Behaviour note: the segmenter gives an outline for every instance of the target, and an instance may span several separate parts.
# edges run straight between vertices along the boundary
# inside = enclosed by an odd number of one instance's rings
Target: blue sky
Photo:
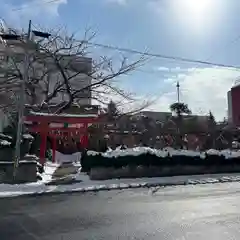
[[[240,66],[240,60],[239,56],[240,50],[240,0],[234,0],[61,0],[57,1],[43,0],[0,0],[0,16],[6,20],[7,24],[13,27],[25,28],[30,18],[35,25],[48,29],[61,26],[66,26],[70,32],[77,32],[80,39],[86,27],[91,27],[97,34],[95,41],[100,43],[156,53],[214,62],[231,65]],[[125,89],[131,91],[141,98],[151,97],[157,101],[149,108],[157,111],[166,111],[171,103],[176,101],[176,82],[179,81],[181,86],[181,100],[187,103],[194,113],[206,114],[210,109],[220,121],[226,116],[227,106],[227,92],[239,76],[240,72],[234,69],[229,69],[176,61],[171,61],[159,58],[151,58],[141,69],[119,79],[118,84]],[[107,51],[114,55],[119,53]]]

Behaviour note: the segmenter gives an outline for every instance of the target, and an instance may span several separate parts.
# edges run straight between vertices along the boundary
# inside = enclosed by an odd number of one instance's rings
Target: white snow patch
[[[134,147],[136,148],[132,148],[122,149],[118,148],[114,150],[110,149],[108,149],[108,151],[104,153],[100,153],[95,151],[87,151],[87,155],[91,156],[102,155],[103,157],[110,158],[116,158],[122,156],[137,156],[145,154],[149,154],[154,155],[159,157],[174,156],[182,156],[201,157],[199,158],[204,159],[206,158],[206,154],[210,155],[214,155],[225,156],[226,159],[240,157],[240,151],[232,151],[228,149],[220,151],[214,149],[210,149],[205,152],[194,151],[190,150],[178,150],[170,148],[165,148],[160,150],[147,147]]]
[[[6,146],[10,146],[11,144],[9,141],[5,140],[0,140],[0,145]]]
[[[39,160],[39,157],[35,156],[37,155],[26,154],[25,157],[36,159],[36,161]]]
[[[41,181],[34,183],[14,185],[6,184],[0,184],[0,197],[12,197],[21,195],[32,194],[48,193],[69,192],[80,192],[93,191],[113,189],[134,188],[142,187],[147,186],[151,187],[151,186],[155,187],[159,184],[160,185],[173,185],[194,184],[198,184],[215,183],[219,182],[219,179],[224,179],[228,182],[233,182],[240,181],[240,174],[234,174],[227,176],[222,175],[224,174],[201,175],[191,176],[185,176],[150,178],[128,179],[116,179],[101,181],[93,181],[89,179],[87,175],[80,173],[78,179],[83,179],[83,182],[68,185],[48,186],[43,183],[49,181],[48,177]],[[53,171],[53,168],[57,166],[51,163],[46,166],[46,170],[50,176]],[[196,179],[190,179],[194,177]]]
[[[47,183],[51,181],[52,180],[52,176],[53,174],[60,165],[61,164],[49,162],[46,162],[44,166],[44,172],[41,174],[42,180],[38,181],[41,183]]]
[[[88,118],[86,117],[98,117],[98,114],[65,114],[67,113],[63,114],[65,113],[61,114],[54,114],[50,113],[36,112],[33,111],[29,112],[33,115],[38,116],[51,116],[55,117],[53,116],[62,117],[76,117],[76,118],[80,117],[84,118],[84,117]]]
[[[34,137],[32,135],[28,134],[24,134],[21,136],[25,139],[32,139],[33,141]]]
[[[6,135],[2,133],[0,133],[0,137],[11,139],[12,139],[12,137],[8,135]]]

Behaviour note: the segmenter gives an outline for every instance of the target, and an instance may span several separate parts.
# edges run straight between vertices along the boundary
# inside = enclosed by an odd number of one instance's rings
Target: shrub
[[[113,168],[117,169],[130,166],[137,167],[137,166],[150,167],[152,166],[157,167],[161,167],[168,166],[166,167],[177,166],[206,166],[206,167],[230,165],[240,165],[240,154],[236,154],[234,155],[230,152],[212,152],[208,151],[204,153],[193,152],[189,151],[166,151],[162,150],[160,151],[148,148],[139,148],[137,149],[129,149],[118,151],[110,151],[106,153],[101,153],[89,151],[84,156],[83,154],[81,162],[82,166],[82,171],[88,172],[93,168],[101,167],[106,168]]]

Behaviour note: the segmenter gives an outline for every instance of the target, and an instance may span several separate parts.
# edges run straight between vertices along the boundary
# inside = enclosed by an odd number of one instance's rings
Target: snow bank
[[[110,149],[106,152],[105,153],[101,153],[93,151],[87,151],[87,155],[89,156],[93,156],[100,155],[106,158],[115,158],[125,156],[139,156],[145,154],[149,154],[154,155],[158,157],[175,156],[182,156],[199,157],[203,159],[206,158],[206,154],[211,155],[223,156],[226,158],[235,158],[240,157],[240,151],[234,151],[228,150],[230,149],[220,151],[212,149],[207,150],[206,152],[202,152],[189,150],[178,150],[170,148],[166,148],[161,150],[149,148],[150,147],[137,147],[133,148],[129,148],[121,150],[121,149],[112,150]]]
[[[8,135],[1,133],[0,134],[0,138],[4,138],[10,140],[12,140],[12,137]]]
[[[0,198],[7,197],[14,197],[22,195],[39,194],[50,193],[79,192],[92,192],[108,190],[118,190],[132,188],[152,188],[169,186],[186,185],[207,184],[211,184],[222,183],[233,184],[240,181],[240,176],[236,174],[227,174],[229,175],[219,174],[200,175],[192,176],[184,176],[153,178],[126,179],[117,179],[101,181],[92,181],[84,174],[80,173],[76,178],[84,181],[79,183],[69,185],[49,186],[41,182],[26,184],[13,185],[7,184],[0,184]],[[235,189],[240,187],[239,183],[238,185],[234,185]],[[220,186],[222,190],[222,184]],[[199,190],[199,188],[196,189]]]
[[[60,165],[61,164],[49,162],[46,162],[44,166],[44,171],[41,175],[42,180],[39,181],[38,184],[41,183],[47,183],[51,181],[52,180],[52,176],[53,174]]]
[[[5,146],[10,146],[11,144],[12,143],[6,140],[0,140],[0,145]]]

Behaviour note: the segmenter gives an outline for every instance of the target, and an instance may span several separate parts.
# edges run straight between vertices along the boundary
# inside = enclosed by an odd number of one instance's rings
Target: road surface
[[[94,193],[57,195],[51,196],[28,197],[8,199],[0,199],[0,240],[34,240],[38,239],[45,240],[65,240],[118,239],[195,240],[203,240],[208,239],[215,240],[240,239],[240,183],[221,183],[215,184],[160,188],[153,191],[148,189],[137,189]]]

